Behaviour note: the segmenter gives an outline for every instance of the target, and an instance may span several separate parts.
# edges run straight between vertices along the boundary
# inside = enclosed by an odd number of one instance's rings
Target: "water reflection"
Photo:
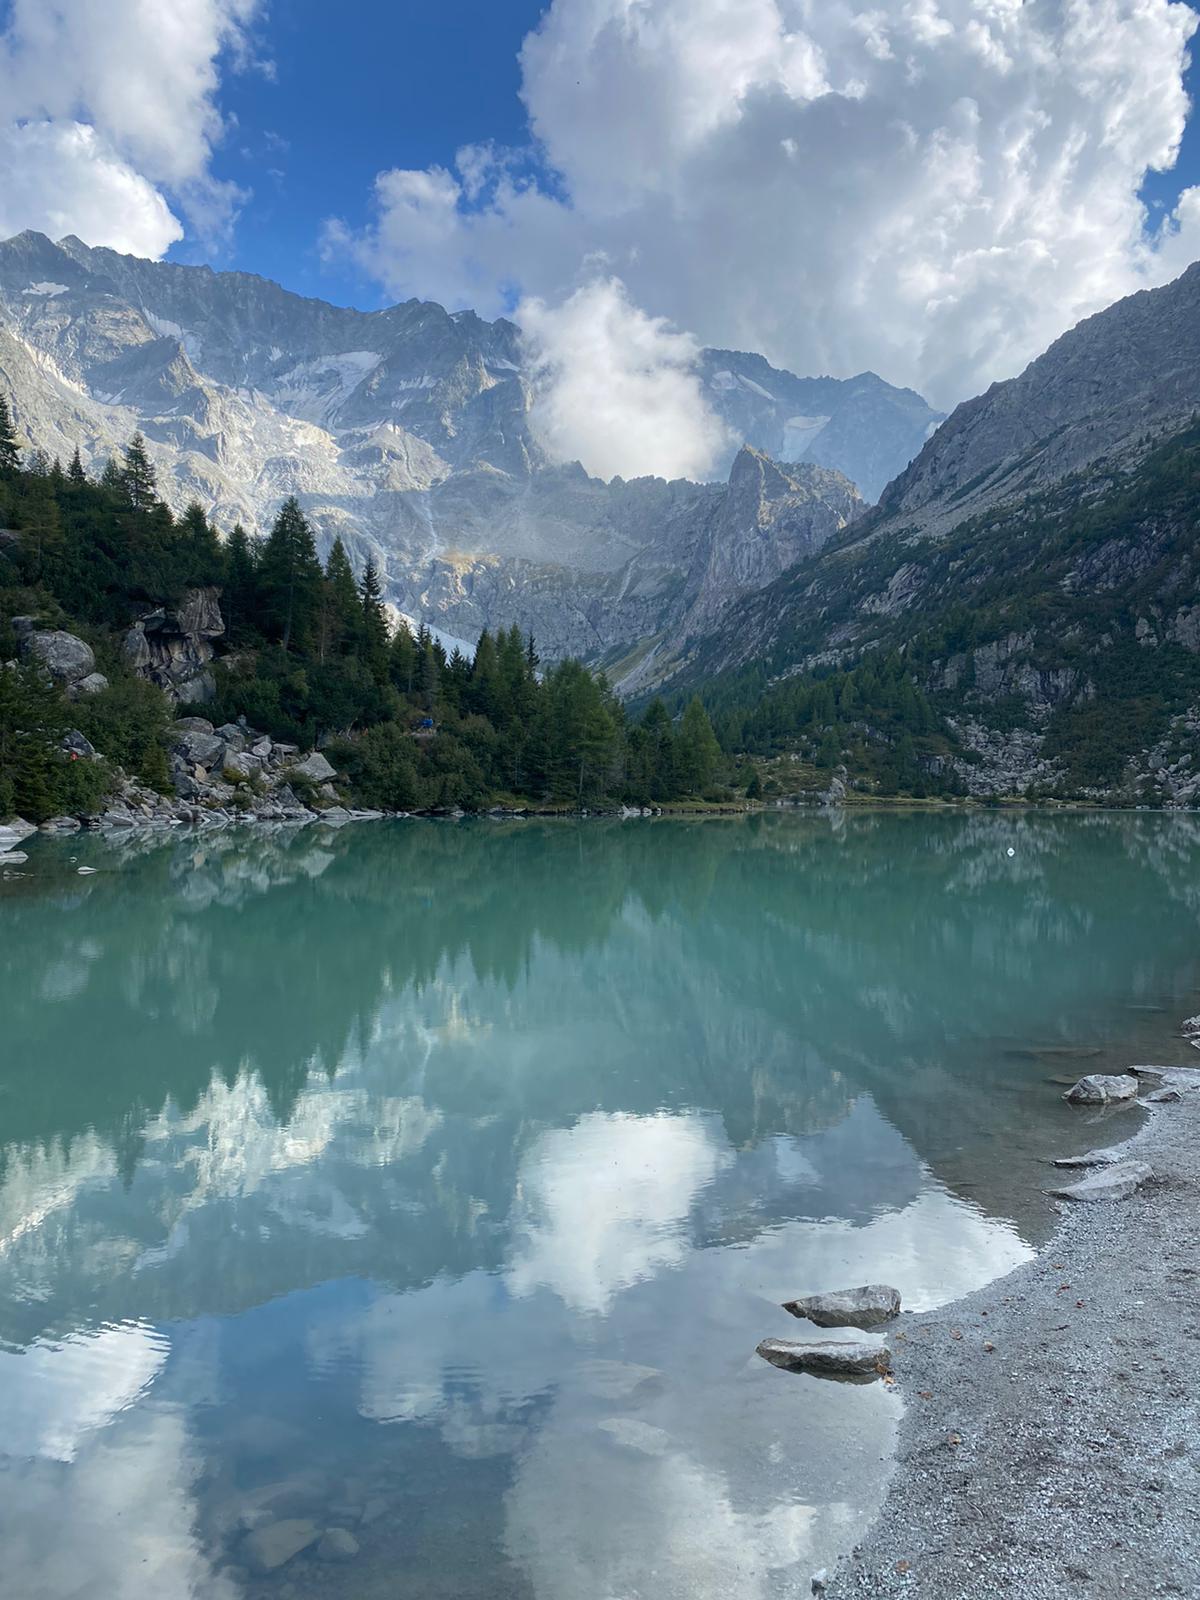
[[[1039,1161],[1052,1141],[1096,1142],[1060,1105],[1053,1046],[1083,1041],[1100,1053],[1087,1067],[1158,1055],[1195,989],[1200,832],[1189,817],[876,817],[664,824],[408,826],[248,838],[70,845],[98,874],[80,881],[65,848],[46,844],[0,893],[0,1007],[8,1050],[0,1079],[0,1593],[18,1596],[335,1594],[600,1600],[649,1588],[666,1597],[806,1593],[808,1573],[851,1540],[882,1485],[896,1408],[888,1391],[784,1376],[752,1356],[758,1338],[795,1330],[777,1302],[814,1285],[895,1281],[913,1307],[941,1302],[1015,1265],[1046,1221]],[[351,1529],[361,1553],[344,1568],[301,1555],[272,1576],[253,1572],[245,1536],[280,1516]]]

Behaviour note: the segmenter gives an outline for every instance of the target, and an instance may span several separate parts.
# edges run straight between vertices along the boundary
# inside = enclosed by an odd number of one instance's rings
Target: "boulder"
[[[321,1531],[310,1519],[290,1518],[269,1522],[250,1531],[241,1542],[240,1555],[242,1560],[253,1572],[262,1575],[275,1571],[313,1544],[321,1537]]]
[[[4,867],[21,865],[28,861],[27,853],[17,850],[8,850],[0,849],[0,866]]]
[[[246,751],[236,751],[225,755],[223,770],[227,775],[231,774],[239,781],[247,781],[260,775],[262,770],[262,763],[258,758]]]
[[[1156,1090],[1147,1096],[1147,1102],[1151,1104],[1177,1103],[1184,1097],[1178,1088],[1170,1087],[1165,1087]]]
[[[99,693],[109,687],[109,679],[100,672],[92,672],[69,686],[67,693],[69,698],[73,700]]]
[[[61,739],[60,746],[64,751],[78,759],[94,759],[96,755],[95,748],[82,732],[78,730],[70,730]]]
[[[41,664],[56,682],[69,686],[91,675],[95,668],[95,658],[91,647],[75,635],[59,630],[17,630],[14,618],[14,630],[18,632],[18,647],[23,658]]]
[[[226,723],[215,729],[216,734],[224,740],[228,749],[234,752],[241,752],[246,748],[247,738],[245,729],[236,723]]]
[[[20,817],[14,817],[8,822],[0,825],[0,848],[9,848],[37,832],[37,826]]]
[[[1200,1036],[1200,1013],[1189,1018],[1185,1019],[1181,1026],[1181,1032],[1185,1037]]]
[[[895,1288],[883,1285],[869,1285],[851,1289],[811,1295],[784,1303],[783,1308],[795,1317],[804,1318],[821,1327],[852,1327],[867,1329],[893,1319],[901,1310],[901,1296]]]
[[[271,739],[267,735],[255,740],[250,746],[250,752],[260,760],[264,762],[270,759],[273,747]]]
[[[336,770],[323,754],[315,751],[302,761],[295,763],[291,768],[291,775],[319,784],[337,777]]]
[[[758,1344],[756,1351],[763,1359],[780,1368],[829,1376],[878,1375],[890,1370],[890,1350],[885,1346],[861,1340],[841,1341],[788,1341],[767,1337]]]
[[[1049,1191],[1052,1196],[1080,1202],[1109,1202],[1126,1198],[1153,1176],[1152,1170],[1144,1164],[1134,1161],[1123,1161],[1101,1167],[1075,1183]]]
[[[80,831],[81,824],[77,818],[65,815],[51,818],[40,825],[40,831],[58,834],[68,834]]]
[[[213,640],[224,635],[224,624],[219,607],[219,589],[210,587],[187,590],[177,606],[160,608],[141,617],[126,634],[123,646],[125,657],[135,671],[159,685],[177,701],[205,701],[215,696],[215,680],[209,668],[214,656]]]
[[[175,736],[171,746],[172,752],[179,755],[187,766],[192,769],[202,768],[206,771],[220,771],[224,762],[225,752],[224,742],[213,733],[193,732],[184,732]]]
[[[1134,1099],[1138,1092],[1138,1079],[1130,1074],[1093,1074],[1081,1078],[1063,1097],[1071,1104],[1098,1105],[1117,1103]]]
[[[173,733],[195,732],[212,734],[216,731],[212,723],[207,719],[197,716],[186,716],[173,721],[172,728]]]
[[[322,1536],[315,1551],[317,1558],[328,1563],[352,1561],[359,1553],[360,1546],[353,1534],[343,1528],[330,1528]]]

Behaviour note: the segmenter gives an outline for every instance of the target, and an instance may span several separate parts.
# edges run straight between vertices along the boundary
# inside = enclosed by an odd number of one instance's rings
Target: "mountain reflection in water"
[[[1062,1048],[1094,1049],[1083,1071],[1183,1053],[1170,1031],[1196,991],[1200,828],[1188,817],[955,813],[638,822],[401,823],[344,830],[35,845],[28,876],[0,885],[0,1472],[0,1594],[17,1597],[305,1595],[583,1600],[807,1594],[809,1573],[854,1539],[881,1490],[899,1403],[890,1391],[779,1374],[752,1354],[759,1337],[800,1332],[777,1302],[807,1289],[873,1280],[896,1282],[910,1308],[942,1302],[1011,1268],[1051,1222],[1040,1192],[1047,1151],[1095,1142],[1093,1126],[1061,1105]],[[269,1577],[246,1568],[245,1530],[275,1516],[352,1529],[361,1552],[343,1567],[303,1554]]]

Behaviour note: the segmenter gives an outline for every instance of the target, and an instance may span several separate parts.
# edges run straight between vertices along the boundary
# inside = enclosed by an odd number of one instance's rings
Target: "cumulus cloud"
[[[173,203],[201,236],[212,241],[228,232],[243,194],[235,185],[214,178],[210,158],[225,129],[216,99],[222,53],[244,64],[249,58],[248,29],[261,0],[178,0],[170,5],[147,6],[136,0],[61,0],[51,7],[40,0],[13,0],[0,43],[0,230],[7,234],[31,226],[56,235],[75,232],[87,241],[157,257],[184,232]]]
[[[380,174],[372,226],[356,233],[337,227],[327,237],[398,295],[427,295],[495,314],[524,296],[560,308],[595,277],[599,260],[653,327],[660,317],[712,344],[754,349],[800,373],[848,375],[869,367],[946,407],[1021,368],[1068,326],[1125,293],[1172,277],[1200,248],[1200,197],[1194,189],[1154,228],[1138,193],[1148,172],[1173,165],[1189,109],[1182,79],[1197,13],[1181,0],[821,0],[555,0],[521,50],[522,90],[540,168],[523,155],[473,147],[450,169]]]
[[[725,442],[724,430],[708,408],[695,367],[699,349],[693,337],[672,330],[663,319],[651,318],[631,303],[623,284],[615,278],[596,278],[555,307],[536,297],[523,301],[517,312],[536,384],[532,423],[550,454],[560,461],[579,459],[590,472],[602,477],[652,475],[703,477]]]

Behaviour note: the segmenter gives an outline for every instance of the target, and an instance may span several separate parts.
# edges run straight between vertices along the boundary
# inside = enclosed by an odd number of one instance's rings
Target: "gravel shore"
[[[1062,1223],[1037,1259],[961,1302],[933,1313],[903,1316],[886,1331],[906,1408],[895,1471],[879,1516],[866,1540],[829,1577],[828,1600],[896,1594],[930,1600],[1105,1600],[1109,1597],[1200,1595],[1200,1392],[1196,1372],[1200,1349],[1200,1090],[1185,1090],[1179,1102],[1150,1107],[1149,1120],[1127,1141],[1128,1154],[1153,1168],[1154,1177],[1127,1200],[1097,1204],[1060,1203]],[[1105,1117],[1094,1143],[1117,1144],[1135,1111],[1114,1111]],[[1047,1167],[1047,1190],[1079,1175]]]

